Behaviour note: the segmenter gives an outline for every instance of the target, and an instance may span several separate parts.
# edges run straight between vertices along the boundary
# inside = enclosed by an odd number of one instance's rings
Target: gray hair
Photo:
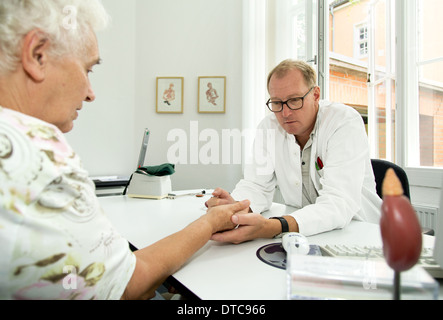
[[[109,17],[100,0],[0,0],[0,74],[5,74],[14,71],[20,61],[20,53],[23,38],[31,31],[37,29],[44,33],[48,38],[51,44],[50,53],[58,58],[69,53],[80,54],[90,36],[91,32],[95,32],[105,28],[109,21]]]
[[[303,74],[304,79],[307,86],[310,87],[316,86],[317,80],[317,76],[315,70],[307,63],[303,61],[287,59],[283,61],[270,72],[268,77],[267,84],[269,91],[269,84],[273,75],[279,78],[284,77],[288,72],[292,70],[297,69]]]

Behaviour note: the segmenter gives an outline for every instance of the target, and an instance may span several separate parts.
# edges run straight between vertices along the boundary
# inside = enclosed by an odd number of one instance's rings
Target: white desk
[[[195,254],[173,277],[202,300],[282,300],[286,299],[287,288],[285,271],[266,264],[258,259],[256,255],[257,250],[267,244],[279,242],[281,240],[265,239],[259,239],[239,245],[222,244],[211,241]],[[100,202],[107,215],[119,232],[137,248],[143,248],[181,229],[206,212],[205,201],[210,197],[208,195],[202,198],[191,196],[180,197],[174,200],[166,199],[158,200],[135,199],[124,196],[99,198]],[[378,225],[353,221],[347,228],[313,236],[309,238],[311,244],[334,244],[381,245],[381,239]],[[275,203],[270,211],[262,214],[266,217],[283,215],[294,209]],[[424,236],[424,246],[433,247],[434,237]],[[440,288],[442,298],[442,288]]]

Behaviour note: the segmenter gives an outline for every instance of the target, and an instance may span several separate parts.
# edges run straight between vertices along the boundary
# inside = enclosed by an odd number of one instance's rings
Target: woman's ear
[[[30,78],[37,82],[42,82],[45,78],[46,71],[48,59],[49,40],[46,35],[37,29],[36,29],[31,31],[24,37],[21,55],[22,59],[22,64],[23,68]]]

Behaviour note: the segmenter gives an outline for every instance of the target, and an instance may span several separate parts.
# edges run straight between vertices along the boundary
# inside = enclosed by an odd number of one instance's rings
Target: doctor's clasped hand
[[[234,229],[219,233],[214,233],[210,240],[221,242],[227,242],[237,244],[258,238],[271,238],[281,233],[281,227],[279,221],[267,219],[260,214],[252,212],[251,208],[244,210],[243,210],[232,215],[231,220],[234,225],[238,225]],[[237,201],[231,197],[230,193],[220,188],[216,188],[213,193],[213,197],[208,200],[205,204],[210,209],[217,206],[236,203]],[[293,229],[297,231],[296,221],[292,219],[291,224]]]

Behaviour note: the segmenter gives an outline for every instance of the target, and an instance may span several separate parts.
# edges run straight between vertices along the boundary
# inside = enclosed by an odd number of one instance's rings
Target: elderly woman
[[[181,231],[133,254],[128,247],[128,242],[119,235],[102,212],[94,191],[94,185],[81,165],[78,155],[71,149],[63,134],[71,130],[84,101],[90,102],[96,99],[87,75],[100,60],[95,32],[107,25],[108,17],[99,0],[9,0],[0,2],[0,256],[0,299],[129,299],[153,297],[158,286],[209,240],[215,232],[235,227],[231,221],[232,215],[248,208],[249,203],[243,202],[228,206],[216,207]]]

